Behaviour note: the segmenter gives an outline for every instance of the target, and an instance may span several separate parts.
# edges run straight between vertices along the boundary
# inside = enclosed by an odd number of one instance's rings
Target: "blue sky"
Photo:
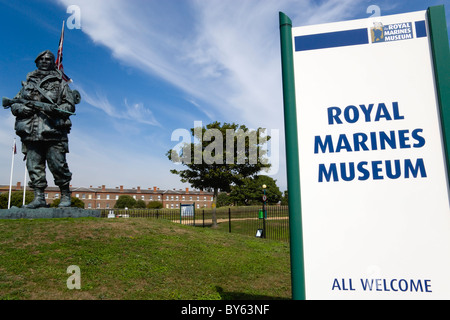
[[[379,6],[383,15],[423,10],[432,5],[446,4],[447,23],[450,27],[450,3],[446,0],[373,1],[369,0],[117,0],[0,0],[0,12],[2,48],[0,52],[0,92],[2,96],[13,97],[18,91],[27,73],[35,69],[34,58],[43,50],[50,49],[56,54],[62,23],[72,15],[66,11],[71,4],[80,7],[81,29],[65,29],[64,56],[63,64],[66,72],[74,81],[70,86],[82,92],[82,102],[77,107],[77,115],[72,117],[73,127],[70,137],[69,167],[73,173],[72,186],[117,186],[168,189],[190,187],[179,182],[179,177],[170,173],[171,168],[182,168],[171,163],[164,154],[179,142],[170,140],[175,129],[189,129],[194,126],[194,121],[201,121],[205,125],[214,121],[244,124],[251,128],[264,127],[277,139],[271,148],[275,165],[273,175],[282,191],[286,189],[283,111],[279,40],[278,12],[282,11],[292,18],[294,26],[307,25],[368,17],[367,8],[371,5]],[[9,184],[11,145],[14,138],[14,118],[9,111],[3,111],[0,123],[0,184]],[[24,166],[20,152],[16,157],[13,183],[23,180]],[[47,178],[50,186],[55,184],[50,173]]]

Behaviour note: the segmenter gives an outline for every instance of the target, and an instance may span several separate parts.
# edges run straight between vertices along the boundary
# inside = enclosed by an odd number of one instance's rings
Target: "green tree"
[[[140,199],[136,201],[136,203],[133,208],[146,208],[146,204],[145,201],[144,201]]]
[[[218,209],[220,207],[229,206],[233,204],[233,201],[229,194],[226,193],[226,192],[222,192],[218,194],[217,199],[217,205]]]
[[[81,200],[80,199],[75,197],[71,197],[71,207],[85,208],[85,203]],[[60,199],[55,199],[50,205],[50,207],[58,207],[59,203],[60,203]]]
[[[268,176],[260,175],[253,178],[248,178],[244,179],[244,183],[240,185],[234,187],[230,194],[231,199],[238,205],[258,205],[263,202],[262,198],[264,193],[263,185],[266,185],[265,194],[267,198],[266,204],[275,204],[282,200],[282,194],[276,184],[276,180]]]
[[[184,170],[171,170],[172,173],[180,176],[182,182],[188,182],[194,188],[214,192],[213,213],[212,212],[213,227],[217,227],[217,221],[215,209],[219,191],[230,192],[232,185],[241,185],[243,179],[254,176],[263,170],[270,168],[267,157],[266,143],[271,139],[265,133],[265,129],[250,130],[244,125],[215,122],[202,127],[192,128],[191,133],[194,139],[188,142],[184,141],[178,145],[178,149],[174,148],[167,153],[168,158],[174,162],[180,163],[188,168]]]
[[[163,208],[163,204],[161,202],[157,201],[152,201],[148,203],[147,208],[150,209],[159,209]]]
[[[281,203],[283,205],[288,205],[288,190],[284,191],[284,194],[282,198]]]
[[[129,208],[134,208],[134,205],[135,207],[137,201],[132,197],[128,195],[121,195],[117,201],[116,202],[114,208],[118,209]]]
[[[13,206],[18,207],[22,207],[23,203],[23,191],[16,191],[11,194],[11,207]],[[5,192],[5,193],[0,194],[0,209],[6,209],[8,208],[8,204],[9,192]],[[34,198],[34,193],[31,191],[26,191],[25,198],[25,204],[29,204]]]

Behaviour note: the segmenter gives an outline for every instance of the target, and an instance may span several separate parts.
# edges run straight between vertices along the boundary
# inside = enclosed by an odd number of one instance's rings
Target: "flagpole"
[[[14,137],[14,142],[12,150],[12,159],[11,164],[10,181],[9,190],[8,205],[8,209],[10,209],[11,205],[11,201],[12,183],[13,176],[14,162],[14,156],[16,152],[16,140]]]
[[[27,171],[26,160],[25,162],[24,178],[23,189],[24,187],[23,196],[23,206],[25,206],[26,194],[26,187],[27,175]]]

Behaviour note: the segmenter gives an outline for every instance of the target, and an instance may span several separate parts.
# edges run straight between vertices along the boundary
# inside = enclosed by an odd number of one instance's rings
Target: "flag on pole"
[[[13,151],[14,152],[12,153],[17,154],[16,141],[14,138]]]
[[[62,63],[63,59],[63,50],[64,34],[64,30],[65,22],[63,21],[62,29],[58,49],[56,61],[56,65],[57,69],[61,71],[63,79],[67,82],[72,82],[72,81],[64,72],[64,68]]]

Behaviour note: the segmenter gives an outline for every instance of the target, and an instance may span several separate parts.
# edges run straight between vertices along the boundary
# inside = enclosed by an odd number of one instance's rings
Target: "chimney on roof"
[[[102,185],[102,191],[105,191],[106,187],[105,185]]]
[[[120,191],[123,192],[123,185],[120,186]]]
[[[153,189],[156,193],[157,190],[157,187],[155,186],[154,185]]]
[[[21,182],[17,182],[17,189],[21,189]]]
[[[140,192],[141,191],[141,187],[139,185],[137,188],[137,192]]]
[[[189,188],[186,188],[186,193],[189,193]]]

